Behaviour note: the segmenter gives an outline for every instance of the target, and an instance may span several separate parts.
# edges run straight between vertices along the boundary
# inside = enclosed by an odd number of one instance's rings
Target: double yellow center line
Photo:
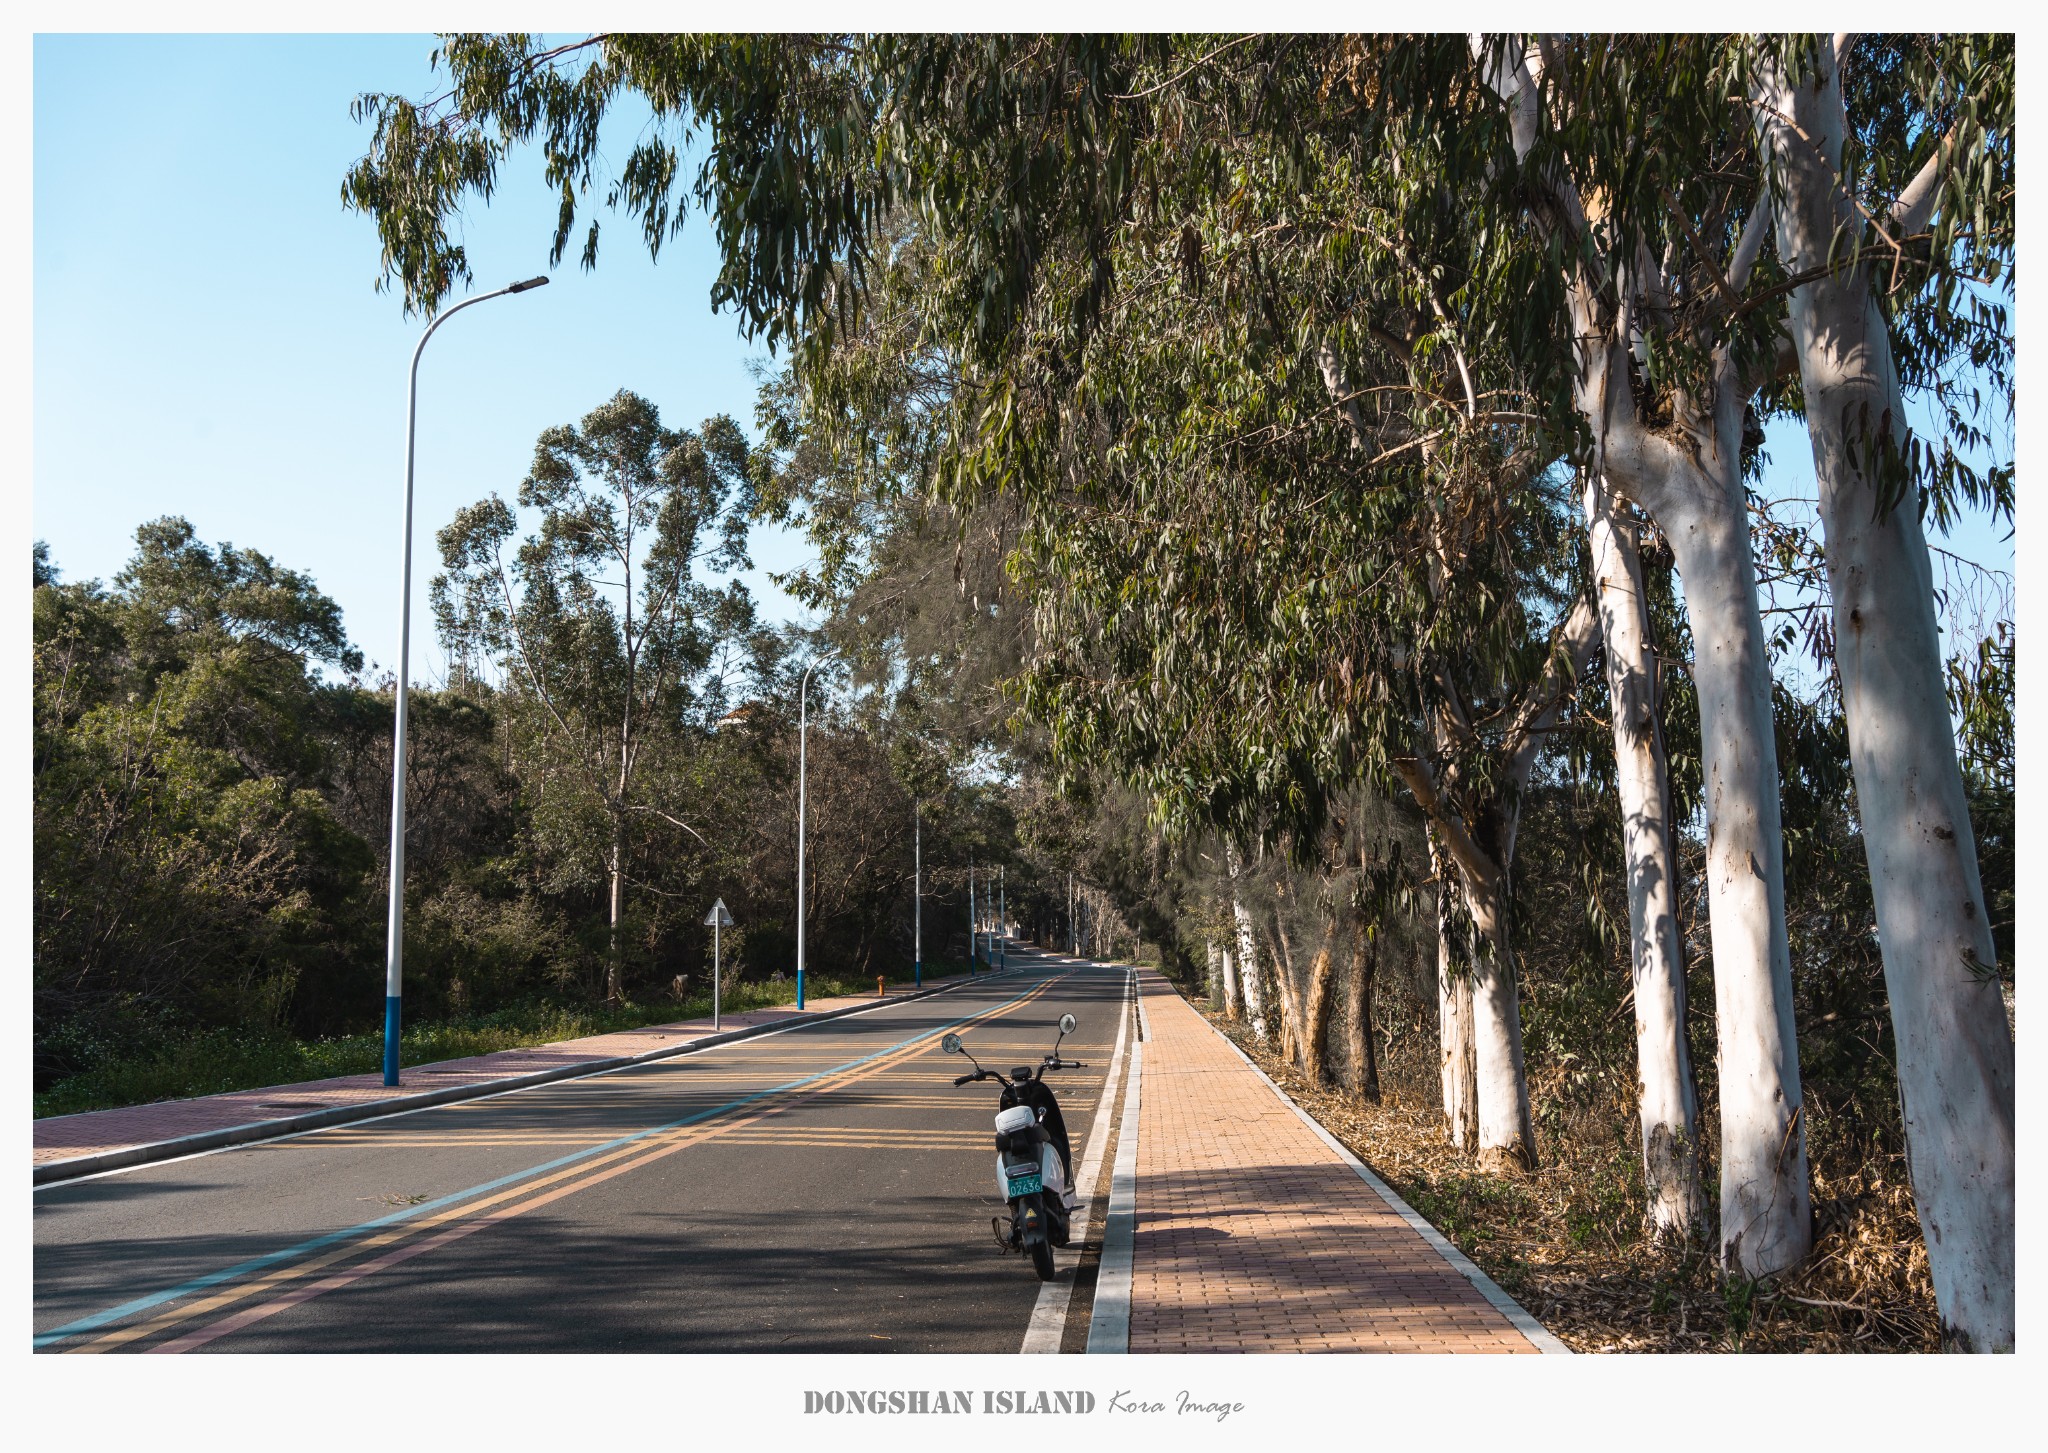
[[[761,1122],[890,1070],[927,1051],[936,1030],[894,1049],[781,1094],[771,1091],[765,1103],[736,1114],[649,1135],[509,1189],[402,1224],[319,1255],[284,1265],[69,1349],[78,1353],[116,1350],[255,1297],[278,1294],[147,1349],[152,1352],[187,1352],[331,1291],[664,1158],[690,1146]],[[1045,994],[1062,974],[1007,1002],[958,1022],[964,1024],[1000,1017]],[[367,1252],[380,1253],[312,1281],[304,1280],[314,1273]]]

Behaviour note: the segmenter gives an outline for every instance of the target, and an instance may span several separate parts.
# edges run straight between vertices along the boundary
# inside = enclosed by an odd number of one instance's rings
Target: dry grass
[[[1345,1089],[1312,1086],[1271,1047],[1254,1043],[1246,1026],[1207,1015],[1313,1116],[1568,1345],[1580,1352],[1844,1351],[1937,1351],[1938,1324],[1923,1244],[1902,1165],[1894,1159],[1843,1169],[1817,1146],[1814,1179],[1816,1250],[1806,1267],[1772,1287],[1720,1276],[1711,1245],[1659,1246],[1642,1232],[1644,1197],[1629,1107],[1609,1106],[1605,1115],[1579,1107],[1560,1132],[1539,1136],[1545,1166],[1530,1176],[1485,1176],[1444,1138],[1430,1063],[1383,1066],[1384,1100],[1372,1105]]]

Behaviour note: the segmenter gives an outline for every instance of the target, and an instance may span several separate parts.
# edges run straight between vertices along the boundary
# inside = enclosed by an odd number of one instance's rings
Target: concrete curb
[[[1201,1021],[1269,1087],[1275,1096],[1289,1108],[1439,1254],[1517,1328],[1542,1353],[1571,1355],[1571,1349],[1560,1341],[1373,1172],[1357,1156],[1302,1107],[1203,1014]]]
[[[1106,1147],[1112,1131],[1116,1105],[1120,1097],[1129,1044],[1131,980],[1127,972],[1118,1021],[1118,1034],[1096,1114],[1087,1133],[1086,1149],[1074,1178],[1074,1191],[1080,1206],[1071,1224],[1072,1257],[1053,1280],[1042,1285],[1019,1352],[1027,1355],[1060,1354],[1063,1344],[1092,1207],[1101,1186]]]
[[[846,1017],[947,992],[1008,974],[1007,969],[795,1019],[768,1023],[710,1035],[635,1055],[583,1061],[520,1075],[346,1105],[273,1120],[266,1120],[33,1165],[33,1186],[38,1187],[230,1147],[286,1137],[345,1124],[501,1094],[565,1080],[598,1075],[684,1055],[759,1036]]]
[[[1139,1022],[1139,1033],[1130,1046],[1126,1066],[1116,1154],[1104,1224],[1104,1236],[1086,1346],[1086,1354],[1128,1354],[1136,1222],[1135,1189],[1144,1038],[1147,1034],[1142,995],[1135,971],[1130,971],[1131,994]]]

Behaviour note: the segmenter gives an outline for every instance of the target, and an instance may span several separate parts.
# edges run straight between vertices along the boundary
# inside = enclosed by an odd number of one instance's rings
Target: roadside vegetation
[[[280,1029],[199,1029],[152,1052],[82,1056],[92,1068],[59,1080],[34,1095],[34,1115],[41,1117],[377,1072],[383,1061],[382,1031],[304,1040]],[[408,1025],[401,1038],[401,1064],[408,1067],[711,1016],[712,1002],[708,986],[682,1000],[659,999],[612,1008],[602,1005],[532,1004]],[[720,994],[724,1014],[794,1003],[793,979],[730,983]],[[807,977],[807,999],[874,994],[875,982]],[[966,971],[966,962],[929,961],[924,970],[932,979]],[[908,970],[886,976],[891,989],[901,990],[912,981]]]
[[[144,524],[132,563],[113,582],[67,582],[39,545],[35,561],[35,1094],[40,1115],[373,1069],[380,1025],[393,688],[368,676],[335,606],[312,581],[254,550],[202,542],[182,519]],[[721,590],[694,625],[700,667],[642,735],[634,812],[619,837],[585,761],[562,749],[539,703],[477,673],[412,696],[404,1057],[410,1064],[708,1013],[712,944],[700,920],[720,895],[737,919],[722,940],[728,1006],[793,998],[796,745],[787,638],[754,627],[745,597]],[[965,775],[967,753],[882,710],[814,704],[809,743],[810,993],[872,992],[877,974],[898,982],[912,975],[914,795],[922,795],[926,967],[967,959],[967,863],[1000,860],[1013,830],[1004,794]],[[586,617],[549,626],[588,645],[604,628],[602,606],[585,600]]]

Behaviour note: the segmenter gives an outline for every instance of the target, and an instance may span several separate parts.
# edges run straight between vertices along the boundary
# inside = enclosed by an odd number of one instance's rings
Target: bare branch
[[[1559,628],[1542,675],[1525,696],[1503,737],[1503,751],[1517,785],[1526,783],[1541,735],[1561,706],[1571,686],[1590,663],[1600,640],[1598,615],[1587,596],[1581,595]]]
[[[1738,295],[1746,286],[1770,227],[1771,209],[1761,198],[1747,221],[1739,238],[1729,267],[1724,290]]]
[[[1919,233],[1928,223],[1939,195],[1939,182],[1956,143],[1955,131],[1951,131],[1942,141],[1901,193],[1890,210],[1890,220],[1899,232],[1910,235]]]
[[[711,846],[703,835],[688,824],[654,807],[642,804],[627,804],[627,810],[647,813],[658,817],[687,832],[707,847]]]
[[[1123,101],[1141,99],[1175,84],[1226,51],[1260,37],[1255,33],[1241,36],[1219,47],[1191,64],[1171,78],[1145,90],[1135,93],[1111,95],[1108,99]]]

